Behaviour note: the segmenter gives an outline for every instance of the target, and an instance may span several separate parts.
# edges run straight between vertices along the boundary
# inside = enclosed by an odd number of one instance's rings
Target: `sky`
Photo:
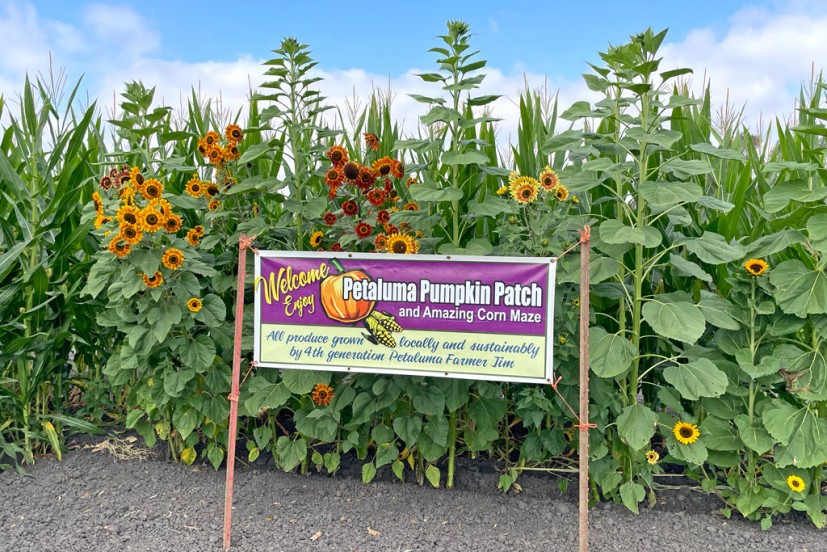
[[[415,74],[436,70],[436,55],[427,49],[440,45],[436,36],[445,33],[448,19],[465,19],[472,27],[471,45],[489,62],[481,93],[504,95],[493,105],[494,115],[503,118],[501,133],[514,133],[518,111],[515,101],[521,89],[543,87],[557,96],[563,109],[575,101],[597,99],[586,87],[580,74],[591,71],[587,63],[601,64],[598,53],[650,27],[656,31],[668,28],[661,68],[689,67],[694,69],[693,86],[698,93],[705,81],[711,83],[714,102],[745,109],[745,122],[753,131],[776,116],[786,118],[793,112],[800,87],[827,64],[827,1],[807,0],[658,2],[631,0],[622,3],[597,0],[562,1],[480,0],[474,1],[348,2],[321,0],[260,2],[200,0],[196,2],[48,0],[0,0],[0,31],[4,55],[0,56],[0,92],[11,104],[21,91],[24,77],[47,73],[50,66],[64,70],[71,84],[82,77],[82,90],[104,110],[111,110],[126,81],[139,80],[158,89],[155,97],[176,108],[194,87],[203,95],[221,98],[224,108],[235,110],[243,106],[250,90],[263,81],[261,62],[271,58],[283,37],[291,36],[308,45],[318,65],[319,87],[330,103],[341,105],[353,94],[365,99],[373,87],[394,91],[393,113],[407,132],[415,132],[418,118],[426,109],[405,94],[438,95],[437,85],[422,82]]]

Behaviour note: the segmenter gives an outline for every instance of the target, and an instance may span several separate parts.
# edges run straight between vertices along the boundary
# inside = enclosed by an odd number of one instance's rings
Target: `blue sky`
[[[0,91],[7,99],[16,96],[26,72],[33,75],[48,70],[50,56],[55,67],[65,69],[72,81],[83,75],[89,97],[114,105],[113,95],[126,80],[137,79],[158,87],[160,97],[173,106],[194,86],[206,95],[221,96],[224,106],[235,109],[243,104],[250,87],[262,82],[261,65],[284,36],[294,36],[309,45],[317,62],[323,93],[334,103],[340,103],[353,92],[364,98],[375,87],[391,86],[396,94],[395,114],[409,123],[417,120],[419,106],[404,93],[434,94],[435,90],[420,82],[415,73],[433,69],[435,56],[427,50],[439,44],[434,36],[444,33],[447,19],[458,18],[469,21],[474,35],[472,45],[490,62],[484,92],[503,94],[513,99],[521,88],[546,85],[551,93],[558,93],[562,106],[579,99],[593,99],[580,77],[589,62],[599,63],[598,52],[648,27],[670,30],[663,48],[663,67],[692,66],[696,91],[709,80],[719,105],[728,100],[737,107],[745,104],[748,123],[756,125],[775,115],[786,116],[792,111],[799,86],[810,78],[810,70],[827,67],[827,1],[807,0],[657,2],[634,0],[621,3],[595,0],[563,1],[456,1],[374,2],[310,1],[230,2],[226,0],[172,1],[0,0],[0,37],[4,37],[6,55],[0,57]],[[494,105],[495,114],[507,119],[516,113],[508,97]],[[516,123],[505,121],[504,126],[511,129]]]

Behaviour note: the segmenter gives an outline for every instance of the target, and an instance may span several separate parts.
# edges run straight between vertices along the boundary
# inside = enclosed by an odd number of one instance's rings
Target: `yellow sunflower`
[[[381,233],[374,237],[374,243],[377,253],[385,250],[388,244],[388,237],[385,233]]]
[[[188,244],[193,247],[200,245],[200,235],[194,230],[188,230],[186,238]]]
[[[118,257],[124,257],[128,255],[131,251],[131,245],[125,243],[120,235],[116,235],[110,242],[108,246],[109,253],[110,252]]]
[[[231,143],[227,147],[222,150],[223,154],[223,159],[226,163],[226,161],[231,161],[236,160],[240,158],[240,151],[237,145]]]
[[[650,450],[645,453],[645,455],[648,463],[651,464],[656,464],[658,461],[660,457],[658,453],[654,450]]]
[[[124,242],[131,245],[135,245],[141,242],[143,236],[142,232],[138,226],[126,223],[120,225],[120,236]]]
[[[211,145],[213,146],[208,146],[207,153],[207,157],[212,164],[217,165],[221,164],[223,161],[223,151],[221,147],[216,145]]]
[[[419,211],[420,208],[416,202],[411,201],[407,203],[403,206],[403,210],[410,211]]]
[[[175,248],[168,248],[164,253],[162,257],[162,262],[165,267],[172,270],[176,270],[181,267],[184,261],[184,255],[179,249]]]
[[[527,204],[536,200],[538,196],[539,184],[535,178],[523,176],[519,176],[513,180],[510,186],[511,195],[518,203]]]
[[[103,214],[103,206],[102,199],[99,193],[95,191],[92,195],[92,197],[96,212],[99,214]]]
[[[689,445],[695,442],[700,435],[697,425],[688,423],[689,422],[678,421],[673,428],[674,435],[677,441],[682,444]]]
[[[333,389],[325,384],[316,384],[312,392],[311,399],[319,406],[325,406],[329,405],[334,396]]]
[[[156,288],[160,286],[163,282],[163,277],[160,271],[156,271],[154,275],[150,277],[145,274],[141,274],[144,284],[149,288]]]
[[[129,172],[129,182],[133,183],[134,187],[141,187],[144,183],[145,179],[138,167],[132,167]]]
[[[169,214],[166,218],[164,225],[165,229],[168,233],[176,233],[181,227],[181,220],[179,216],[174,214]]]
[[[381,177],[385,177],[389,175],[393,169],[396,161],[386,156],[373,162],[372,167]]]
[[[123,205],[134,205],[135,190],[132,186],[126,185],[121,188],[119,192],[119,196]]]
[[[189,181],[187,181],[185,190],[187,194],[194,198],[198,198],[202,196],[205,192],[205,187],[203,183],[197,176],[193,176]]]
[[[544,170],[540,173],[539,178],[540,184],[546,191],[550,191],[554,189],[559,183],[559,178],[554,170],[547,165]]]
[[[555,198],[559,201],[565,201],[569,196],[569,191],[563,184],[558,184],[553,191]]]
[[[212,146],[217,144],[220,138],[219,134],[214,131],[209,131],[204,137],[203,139],[207,146]]]
[[[155,232],[161,229],[164,223],[164,218],[159,211],[150,205],[147,206],[140,210],[139,221],[145,232]]]
[[[192,230],[199,236],[203,236],[203,235],[205,231],[204,227],[201,225],[196,225]]]
[[[768,267],[768,263],[761,259],[750,259],[744,263],[745,270],[754,276],[758,276],[762,274],[766,271]]]
[[[313,247],[317,247],[321,244],[324,233],[321,231],[316,231],[311,234],[309,240],[309,244]]]
[[[387,237],[387,249],[388,253],[397,254],[412,254],[415,247],[414,240],[410,237],[404,234],[397,233],[393,233]]]
[[[220,201],[215,199],[210,201],[208,205],[208,210],[213,211],[217,210],[220,206]]]
[[[116,219],[120,225],[125,224],[138,225],[140,221],[139,217],[140,215],[140,210],[131,205],[122,205],[116,213]]]
[[[795,475],[791,475],[786,479],[787,483],[791,490],[798,492],[803,492],[805,488],[804,480],[800,477]]]
[[[217,184],[210,182],[207,186],[205,195],[207,195],[211,197],[213,197],[219,193],[219,189]]]
[[[187,300],[187,307],[191,312],[196,313],[202,308],[202,301],[199,299],[194,297]]]
[[[508,193],[509,188],[505,185],[502,185],[496,192],[497,194],[502,196]]]
[[[95,228],[98,229],[112,220],[111,217],[109,217],[99,213],[96,217],[94,223]]]
[[[228,140],[232,142],[240,142],[243,138],[243,134],[240,127],[234,124],[231,124],[226,127],[225,131],[225,135]]]
[[[151,201],[149,200],[159,199],[163,193],[163,184],[158,180],[153,178],[145,181],[141,189],[141,193],[146,200]]]
[[[338,145],[333,145],[326,153],[326,155],[334,167],[341,167],[349,161],[348,154],[346,150],[342,146]]]

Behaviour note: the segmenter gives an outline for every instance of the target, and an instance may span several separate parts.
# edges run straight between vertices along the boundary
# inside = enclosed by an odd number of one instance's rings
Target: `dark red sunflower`
[[[360,166],[356,163],[352,162],[348,162],[342,167],[342,172],[345,178],[350,181],[353,181],[359,178],[360,172]]]
[[[387,199],[387,195],[384,189],[378,188],[373,188],[368,192],[367,197],[368,201],[375,206],[379,207],[383,205]]]
[[[326,153],[326,155],[331,162],[335,167],[341,167],[348,162],[348,153],[342,146],[338,145],[333,145]]]
[[[362,221],[357,224],[355,228],[355,231],[358,237],[362,239],[368,238],[372,233],[372,227],[366,222]]]
[[[390,215],[388,211],[386,210],[380,210],[377,214],[377,222],[381,223],[385,223],[389,222]]]
[[[353,200],[347,200],[342,205],[342,209],[345,215],[350,215],[352,216],[357,214],[359,210],[357,203]]]
[[[380,143],[378,138],[375,134],[371,133],[364,133],[364,137],[367,148],[371,150],[379,150],[380,146]]]
[[[342,184],[344,180],[344,175],[341,169],[335,166],[334,166],[326,171],[325,176],[325,183],[329,186],[336,187]]]
[[[334,214],[330,212],[324,214],[323,219],[325,223],[329,226],[331,226],[335,223],[337,219],[335,214]]]

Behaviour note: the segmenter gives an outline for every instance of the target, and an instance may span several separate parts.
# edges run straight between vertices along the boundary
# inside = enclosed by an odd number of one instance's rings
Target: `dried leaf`
[[[318,531],[310,537],[310,538],[311,541],[315,541],[319,539],[322,535],[322,531]]]
[[[368,527],[367,530],[369,534],[373,536],[377,536],[381,534],[381,532],[377,530],[371,529],[373,528]]]

